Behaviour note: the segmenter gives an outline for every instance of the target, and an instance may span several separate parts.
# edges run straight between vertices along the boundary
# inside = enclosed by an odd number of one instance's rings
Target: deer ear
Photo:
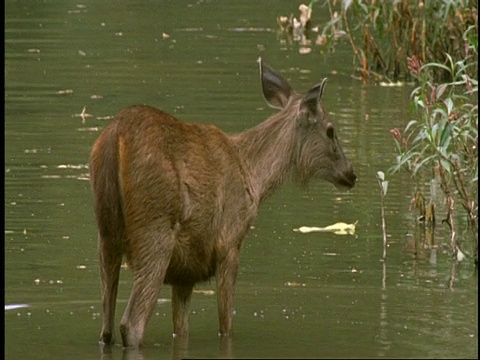
[[[305,96],[303,100],[304,103],[307,107],[312,113],[316,113],[317,105],[320,101],[322,97],[327,78],[324,78],[321,82],[311,88]]]
[[[261,82],[263,94],[267,102],[271,107],[279,109],[283,109],[286,105],[292,93],[292,89],[286,80],[278,73],[276,71],[265,64],[259,56],[258,60],[260,71]]]

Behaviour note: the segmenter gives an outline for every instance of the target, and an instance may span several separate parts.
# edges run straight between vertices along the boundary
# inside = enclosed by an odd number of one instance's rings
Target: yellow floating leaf
[[[358,221],[353,224],[348,224],[343,222],[339,222],[325,227],[311,227],[303,226],[297,229],[294,229],[294,231],[303,233],[318,232],[329,232],[333,233],[337,235],[351,235],[355,234],[355,228]]]

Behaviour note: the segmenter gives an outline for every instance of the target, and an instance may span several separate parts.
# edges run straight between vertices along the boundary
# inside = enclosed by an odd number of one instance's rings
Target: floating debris
[[[299,51],[299,54],[308,54],[313,50],[309,47],[300,47],[298,51]]]
[[[239,32],[270,32],[273,30],[269,28],[255,27],[237,27],[235,28],[229,28],[228,31]]]
[[[97,127],[89,127],[85,128],[78,128],[77,131],[86,132],[98,132],[99,130],[99,128]]]
[[[197,27],[199,28],[181,28],[176,30],[179,31],[192,32],[203,31],[203,28],[201,27]]]
[[[306,287],[306,284],[305,283],[293,282],[286,282],[285,281],[284,286],[291,287]]]
[[[206,290],[198,289],[194,289],[193,292],[194,293],[206,295],[211,296],[215,294],[215,291],[213,290]]]
[[[77,117],[81,117],[82,119],[82,123],[85,123],[86,118],[89,117],[93,117],[93,115],[87,113],[86,110],[86,106],[84,106],[81,113],[80,114],[76,114],[73,116]]]
[[[110,116],[96,117],[97,120],[109,120],[114,118],[114,116],[108,115]]]
[[[387,82],[383,81],[378,84],[382,87],[396,87],[411,86],[415,84],[411,82],[403,82],[399,81],[395,82]]]
[[[348,224],[343,222],[339,222],[329,226],[325,227],[311,227],[303,226],[297,229],[293,229],[293,231],[304,233],[317,232],[329,232],[333,233],[337,235],[351,235],[355,234],[355,228],[358,221],[353,224]]]
[[[10,310],[14,310],[16,309],[29,307],[31,305],[25,304],[7,304],[9,305],[5,305],[5,311]]]
[[[73,92],[73,90],[71,89],[66,89],[64,90],[59,90],[58,89],[57,94],[62,95],[72,94]]]
[[[88,168],[88,166],[84,164],[77,165],[65,164],[67,165],[62,164],[60,165],[58,165],[57,168],[62,169],[83,169]]]
[[[157,303],[167,303],[171,301],[170,299],[166,298],[159,298],[158,300],[157,298]],[[165,317],[165,314],[164,315]]]

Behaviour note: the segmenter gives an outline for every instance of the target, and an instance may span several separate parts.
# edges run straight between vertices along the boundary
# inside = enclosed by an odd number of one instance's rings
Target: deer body
[[[284,78],[259,60],[263,92],[268,103],[281,111],[255,127],[235,135],[228,135],[212,125],[184,123],[158,109],[142,105],[126,108],[104,129],[93,148],[90,160],[90,171],[99,236],[100,273],[102,286],[103,318],[101,342],[112,343],[114,339],[114,317],[121,262],[124,255],[134,274],[133,288],[120,325],[123,345],[136,347],[142,344],[145,327],[156,304],[162,284],[172,284],[172,306],[174,335],[182,336],[188,335],[188,308],[194,284],[216,277],[220,335],[230,336],[232,331],[233,301],[241,243],[256,216],[259,204],[289,177],[305,185],[313,177],[326,180],[341,188],[349,188],[354,185],[356,178],[350,163],[346,160],[327,115],[320,103],[324,82],[313,87],[305,97],[295,93]]]

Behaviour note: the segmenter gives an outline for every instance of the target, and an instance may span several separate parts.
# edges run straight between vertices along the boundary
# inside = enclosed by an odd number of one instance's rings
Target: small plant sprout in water
[[[384,199],[387,193],[388,187],[388,181],[385,180],[385,176],[383,172],[382,171],[378,171],[376,175],[380,189],[381,201],[381,216],[382,220],[383,242],[383,246],[382,261],[385,261],[386,257],[387,240],[386,229],[385,213],[384,206]]]

